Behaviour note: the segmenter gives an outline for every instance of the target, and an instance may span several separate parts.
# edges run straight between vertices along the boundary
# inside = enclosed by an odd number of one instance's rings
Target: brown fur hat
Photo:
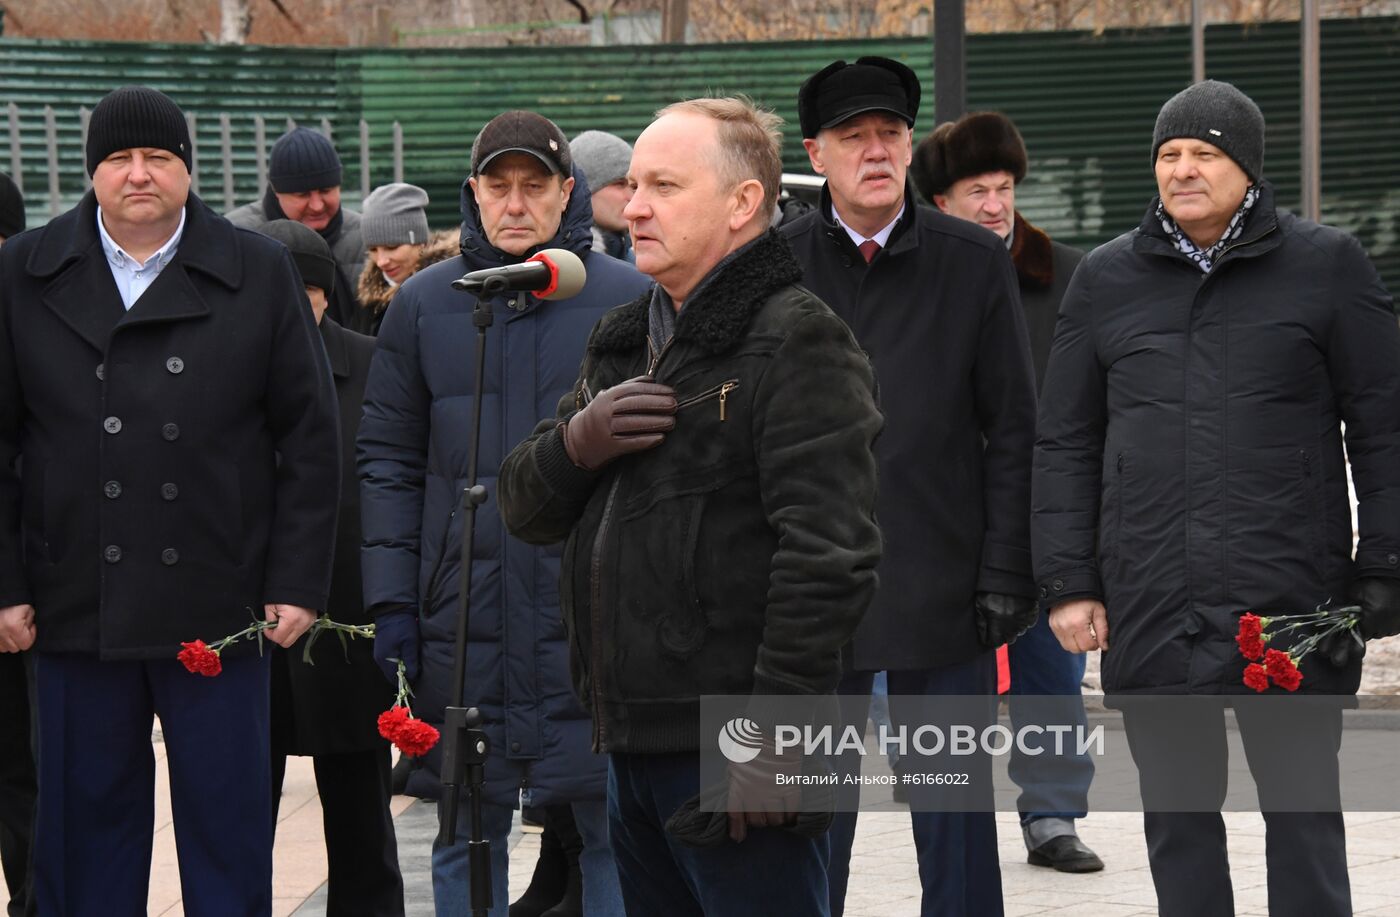
[[[918,191],[925,200],[931,200],[933,194],[943,194],[955,183],[963,178],[999,171],[1010,172],[1017,184],[1025,177],[1028,164],[1026,148],[1019,132],[1011,120],[999,112],[972,112],[955,122],[945,122],[933,130],[914,150],[910,173]]]

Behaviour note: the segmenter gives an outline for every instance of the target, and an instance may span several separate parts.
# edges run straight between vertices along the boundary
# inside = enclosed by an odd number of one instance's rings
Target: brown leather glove
[[[575,466],[595,472],[622,455],[652,448],[663,442],[665,433],[675,427],[676,400],[673,388],[652,382],[650,376],[640,376],[620,383],[599,393],[590,403],[571,417],[560,429],[568,456]]]
[[[801,800],[801,787],[793,785],[792,776],[802,773],[802,757],[792,748],[783,755],[778,755],[771,740],[765,739],[757,756],[744,764],[730,762],[728,766],[729,779],[727,805],[730,839],[738,844],[745,839],[749,828],[766,827],[782,827],[796,822]]]

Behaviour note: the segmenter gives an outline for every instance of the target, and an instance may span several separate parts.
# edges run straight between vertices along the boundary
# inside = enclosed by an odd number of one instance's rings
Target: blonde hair
[[[761,108],[748,97],[740,95],[733,97],[691,99],[671,104],[657,111],[656,118],[675,113],[690,113],[710,118],[718,122],[716,151],[719,158],[715,165],[720,174],[733,186],[750,179],[759,181],[764,193],[764,212],[770,212],[776,204],[780,193],[782,166],[780,151],[782,118],[770,110]]]

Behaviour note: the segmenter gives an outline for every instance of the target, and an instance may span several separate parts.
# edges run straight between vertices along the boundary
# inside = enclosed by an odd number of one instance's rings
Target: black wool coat
[[[125,312],[98,236],[95,197],[90,191],[76,208],[0,247],[0,605],[33,603],[40,651],[99,653],[104,660],[172,658],[182,641],[219,638],[262,618],[266,601],[324,609],[328,590],[340,475],[339,442],[330,372],[301,283],[287,250],[269,238],[234,227],[191,194],[177,254],[130,310]],[[249,644],[229,652],[256,652]]]
[[[343,643],[335,634],[322,634],[312,646],[311,665],[302,659],[308,637],[304,637],[288,651],[273,647],[276,663],[273,674],[273,729],[282,737],[282,748],[299,755],[337,754],[376,749],[384,743],[377,730],[377,716],[393,703],[395,692],[373,659],[373,639],[353,638]],[[363,607],[360,561],[361,533],[359,486],[355,471],[355,446],[375,339],[343,328],[326,315],[318,325],[334,379],[340,417],[342,482],[330,594],[325,614],[338,623],[367,624],[373,620]]]
[[[904,214],[884,249],[867,265],[847,233],[832,218],[830,192],[825,187],[817,210],[781,228],[805,270],[802,282],[846,321],[875,366],[886,425],[876,447],[881,482],[877,516],[884,539],[879,592],[855,636],[853,665],[860,670],[913,669],[960,663],[987,651],[976,639],[974,603],[978,591],[1033,596],[1028,531],[1031,452],[1034,432],[1035,392],[1026,328],[1012,263],[1002,239],[977,225],[918,205],[907,191]]]
[[[1036,571],[1045,608],[1077,596],[1104,600],[1111,648],[1103,654],[1102,673],[1106,693],[1241,693],[1245,662],[1233,641],[1243,612],[1295,615],[1330,599],[1341,603],[1354,576],[1400,577],[1400,334],[1390,298],[1360,244],[1344,232],[1275,210],[1272,188],[1266,183],[1240,237],[1205,274],[1172,245],[1150,207],[1140,227],[1094,250],[1077,270],[1064,301],[1044,387],[1035,455],[1033,528]],[[1303,691],[1350,694],[1359,684],[1360,662],[1339,670],[1313,654],[1303,660]],[[1349,455],[1359,506],[1359,541],[1354,556],[1345,463]]]

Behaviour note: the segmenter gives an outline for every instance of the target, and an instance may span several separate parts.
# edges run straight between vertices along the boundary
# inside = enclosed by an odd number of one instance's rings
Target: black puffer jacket
[[[784,240],[771,230],[715,275],[678,315],[674,337],[652,366],[647,343],[649,294],[609,312],[594,330],[576,389],[503,463],[499,491],[501,513],[514,535],[539,544],[566,540],[560,574],[560,598],[569,634],[575,688],[592,708],[597,750],[657,753],[697,748],[699,698],[705,694],[758,695],[816,695],[833,691],[840,676],[840,654],[874,593],[881,538],[872,518],[877,478],[871,445],[881,425],[871,367],[844,324],[814,296],[795,284],[801,272]],[[599,391],[650,370],[678,393],[677,426],[656,449],[621,458],[596,475],[570,463],[556,427]]]
[[[1101,597],[1108,608],[1110,650],[1102,658],[1106,692],[1241,693],[1244,661],[1233,640],[1241,613],[1299,613],[1329,599],[1343,599],[1353,576],[1400,577],[1400,334],[1390,299],[1360,244],[1345,233],[1274,210],[1272,189],[1265,183],[1240,240],[1223,253],[1207,276],[1174,249],[1151,210],[1140,227],[1093,251],[1076,272],[1063,305],[1045,381],[1034,466],[1033,539],[1036,570],[1045,607],[1072,597]],[[1312,655],[1303,662],[1303,690],[1349,694],[1358,686],[1360,665],[1337,670]],[[1360,504],[1360,541],[1354,561],[1341,422]]]

